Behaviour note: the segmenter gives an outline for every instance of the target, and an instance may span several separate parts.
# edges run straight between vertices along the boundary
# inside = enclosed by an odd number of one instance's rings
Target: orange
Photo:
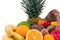
[[[26,40],[43,40],[43,36],[42,33],[35,29],[33,29],[29,31],[26,36]]]
[[[38,25],[43,25],[44,23],[44,21],[42,20],[38,20]]]
[[[47,34],[44,36],[44,40],[55,40],[53,36],[51,34]]]
[[[21,36],[25,37],[27,32],[30,30],[28,26],[22,25],[16,28],[16,33],[20,34]]]

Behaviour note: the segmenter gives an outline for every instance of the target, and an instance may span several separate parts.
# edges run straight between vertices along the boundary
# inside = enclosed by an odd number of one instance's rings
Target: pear
[[[56,26],[51,25],[47,27],[47,29],[49,32],[49,33],[56,28],[54,27]]]

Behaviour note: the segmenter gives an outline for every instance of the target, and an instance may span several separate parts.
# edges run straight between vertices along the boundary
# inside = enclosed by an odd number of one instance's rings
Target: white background
[[[16,26],[19,22],[26,20],[27,20],[28,17],[27,16],[21,8],[21,4],[19,3],[23,0],[0,0],[0,40],[2,40],[2,36],[5,35],[5,29],[4,29],[7,24],[11,24]],[[51,11],[53,9],[58,9],[56,10],[60,11],[60,0],[46,0],[46,5],[45,3],[46,8],[45,6],[43,12],[40,16],[40,17],[45,18],[49,11]]]

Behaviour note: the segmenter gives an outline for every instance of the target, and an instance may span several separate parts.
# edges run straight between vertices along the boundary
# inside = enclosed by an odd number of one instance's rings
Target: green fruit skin
[[[20,22],[17,26],[18,27],[22,25],[25,25],[29,27],[30,29],[31,27],[31,26],[29,22],[24,21]]]

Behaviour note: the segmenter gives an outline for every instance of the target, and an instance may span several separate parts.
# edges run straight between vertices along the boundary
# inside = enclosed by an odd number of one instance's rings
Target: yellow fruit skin
[[[22,25],[17,28],[16,29],[16,33],[17,33],[22,36],[25,37],[28,31],[30,30],[29,27],[25,26],[26,25]]]
[[[50,23],[52,24],[51,25],[57,26],[59,22],[55,21]]]
[[[49,34],[47,34],[44,36],[44,40],[55,40],[53,36]]]
[[[25,40],[23,37],[15,32],[13,32],[13,39],[18,40]]]
[[[13,25],[10,24],[6,26],[5,29],[6,34],[7,34],[10,38],[12,34],[13,36],[13,31],[17,28]]]
[[[6,33],[8,37],[5,39],[7,40],[11,40],[12,37],[14,40],[24,40],[24,38],[20,35],[13,31],[16,30],[16,27],[12,25],[11,26],[10,24],[6,26],[5,29]],[[9,39],[7,39],[7,38],[8,38]],[[4,40],[4,39],[3,38],[3,40]]]
[[[2,38],[2,40],[15,40],[11,38],[10,38],[6,35],[5,34]]]

